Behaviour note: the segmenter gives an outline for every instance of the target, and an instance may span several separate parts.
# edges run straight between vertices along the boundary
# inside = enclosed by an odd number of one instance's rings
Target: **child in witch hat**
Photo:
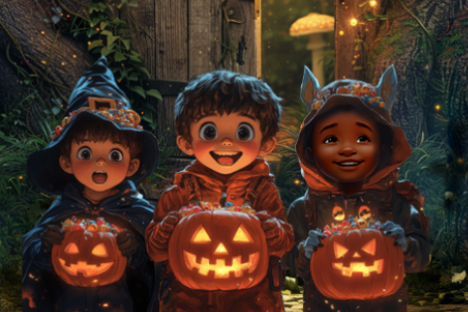
[[[23,311],[158,311],[158,305],[152,293],[157,293],[158,279],[155,275],[156,268],[147,255],[144,243],[145,228],[152,219],[154,208],[137,192],[136,185],[157,168],[159,159],[157,142],[152,134],[141,129],[139,115],[131,109],[128,99],[116,84],[112,73],[106,65],[106,58],[102,57],[90,68],[78,82],[70,97],[67,110],[61,125],[51,135],[52,142],[42,150],[31,154],[27,163],[28,178],[42,192],[59,196],[40,219],[32,230],[23,237]],[[115,235],[114,243],[95,238],[102,232],[109,232]],[[81,231],[81,239],[63,243],[65,234],[74,235],[76,231]],[[52,254],[55,246],[61,246],[63,250]],[[123,273],[120,278],[113,277],[119,270]]]
[[[302,125],[296,146],[297,153],[308,188],[306,194],[291,205],[288,214],[288,220],[294,227],[296,246],[289,255],[289,264],[304,281],[304,311],[386,311],[390,312],[405,311],[408,301],[406,286],[402,281],[403,273],[415,273],[423,271],[429,261],[429,246],[428,221],[422,212],[423,198],[415,186],[410,181],[398,181],[398,168],[411,154],[411,148],[401,128],[392,123],[390,109],[396,97],[397,78],[393,65],[385,71],[376,87],[361,81],[349,79],[335,81],[322,89],[310,70],[306,66],[301,89],[301,97],[309,112]],[[348,230],[368,224],[372,228],[379,228],[380,221],[383,235],[396,238],[394,244],[400,247],[393,252],[401,254],[400,274],[391,275],[401,283],[391,295],[387,287],[376,287],[379,273],[385,276],[390,272],[387,267],[389,259],[381,259],[380,250],[385,248],[362,238],[363,246],[358,245],[350,247],[335,245],[325,247],[321,240],[332,234],[328,227],[335,227],[332,231]],[[326,289],[311,274],[311,258],[321,247],[331,251],[325,267],[313,269],[321,278],[325,271],[328,275]],[[361,299],[356,299],[352,294],[363,287],[371,284]],[[381,261],[383,265],[370,272],[363,269]],[[340,291],[347,300],[332,298]],[[353,237],[363,232],[355,231]],[[349,215],[357,218],[348,220]]]

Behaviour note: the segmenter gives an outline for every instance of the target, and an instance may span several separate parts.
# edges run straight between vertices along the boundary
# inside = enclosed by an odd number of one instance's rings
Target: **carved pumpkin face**
[[[265,277],[268,266],[268,257],[266,239],[259,220],[254,215],[237,212],[219,211],[200,212],[183,218],[176,227],[170,238],[169,247],[169,261],[174,273],[181,283],[192,289],[215,290],[230,290],[250,288],[257,284]]]
[[[83,287],[100,286],[112,283],[120,279],[126,267],[127,258],[123,256],[118,248],[115,236],[110,232],[73,231],[66,233],[61,245],[55,245],[52,250],[52,262],[55,270],[62,280],[70,285]]]
[[[396,292],[402,284],[404,276],[404,257],[400,247],[394,245],[394,238],[385,236],[381,231],[373,229],[356,229],[344,233],[336,234],[324,240],[324,247],[314,252],[311,261],[311,273],[315,284],[321,293],[327,297],[342,300],[355,299],[364,300],[388,296]]]

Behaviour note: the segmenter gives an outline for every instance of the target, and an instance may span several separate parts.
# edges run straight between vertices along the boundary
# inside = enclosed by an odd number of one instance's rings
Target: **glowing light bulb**
[[[356,26],[358,22],[357,19],[354,18],[350,20],[351,27],[352,26]]]
[[[368,3],[371,4],[369,5],[373,7],[377,5],[377,1],[373,0],[372,0]]]
[[[437,104],[436,106],[435,104],[435,109],[438,110],[442,109],[441,108],[441,105]]]
[[[339,35],[344,35],[344,31],[340,30],[342,31],[339,31]]]

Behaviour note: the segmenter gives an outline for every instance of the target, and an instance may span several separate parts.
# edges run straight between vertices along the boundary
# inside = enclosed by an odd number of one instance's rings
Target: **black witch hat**
[[[139,124],[141,118],[135,111],[131,110],[130,102],[122,90],[117,86],[113,74],[106,65],[107,61],[106,57],[102,57],[90,68],[85,72],[76,85],[68,101],[68,108],[62,121],[62,127],[58,126],[51,136],[52,140],[47,147],[30,155],[27,162],[27,171],[28,177],[32,183],[42,191],[49,194],[60,194],[68,182],[76,181],[73,175],[67,173],[62,170],[59,163],[60,149],[66,135],[74,125],[86,121],[100,121],[110,123],[120,131],[131,131],[137,133],[141,142],[142,150],[139,156],[140,164],[138,171],[128,178],[137,184],[156,169],[159,162],[159,153],[156,139],[150,132],[144,131]]]

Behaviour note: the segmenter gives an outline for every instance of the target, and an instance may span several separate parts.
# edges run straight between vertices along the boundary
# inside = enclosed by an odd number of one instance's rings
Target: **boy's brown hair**
[[[204,117],[217,114],[243,113],[248,114],[260,121],[260,127],[263,135],[262,143],[274,137],[279,129],[279,124],[281,116],[281,107],[280,102],[282,99],[274,94],[270,87],[263,81],[254,77],[232,72],[225,70],[217,70],[212,72],[200,75],[192,78],[184,90],[177,98],[175,105],[175,110],[176,132],[190,142],[192,139],[190,132],[190,124]]]
[[[141,143],[137,133],[132,131],[121,131],[108,122],[102,121],[86,121],[73,125],[73,126],[66,135],[66,137],[63,141],[60,150],[62,156],[69,158],[71,151],[71,145],[73,141],[79,143],[83,142],[85,138],[94,142],[97,142],[109,140],[115,143],[117,143],[129,149],[130,156],[131,160],[138,158],[141,151]]]

